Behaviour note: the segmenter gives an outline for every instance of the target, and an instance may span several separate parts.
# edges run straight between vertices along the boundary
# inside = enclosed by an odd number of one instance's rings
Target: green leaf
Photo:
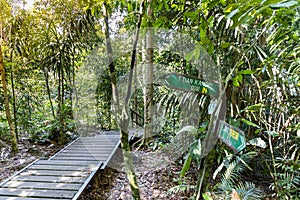
[[[281,2],[276,4],[270,5],[271,8],[288,8],[296,5],[300,3],[296,1],[294,1],[289,0],[285,2]]]
[[[193,55],[193,51],[190,52],[185,55],[186,60],[189,61],[192,59]]]
[[[256,124],[243,118],[239,119],[244,123],[250,126],[257,127],[255,128],[259,128],[261,127]]]
[[[193,134],[194,135],[198,134],[197,133],[197,129],[193,126],[189,125],[190,126],[186,126],[184,127],[176,133],[177,134],[175,135],[180,134],[183,132],[189,132]]]
[[[221,44],[221,48],[225,49],[229,47],[231,44],[228,42],[224,42],[226,43]]]
[[[240,84],[241,82],[242,84],[243,78],[243,77],[241,73],[239,73],[237,77]]]
[[[255,104],[247,107],[241,112],[245,111],[249,111],[252,112],[257,111],[265,106],[263,105],[265,104],[259,103],[257,104]]]
[[[213,199],[210,195],[206,193],[202,193],[202,196],[204,200],[213,200]]]
[[[183,15],[192,19],[194,19],[198,16],[197,12],[186,12],[184,13],[183,14]]]
[[[240,85],[237,77],[235,77],[231,80],[233,80],[233,85],[237,87],[241,86]]]
[[[237,64],[237,68],[238,67],[244,64],[246,62],[243,61],[241,61]]]
[[[201,141],[199,140],[197,140],[193,142],[190,146],[190,155],[192,155],[194,157],[200,157],[201,155]]]
[[[236,9],[234,10],[227,15],[227,18],[230,19],[239,12],[239,9]]]
[[[279,133],[275,131],[266,131],[267,134],[270,135],[274,137],[278,137],[279,135]]]
[[[170,9],[169,5],[166,3],[165,6],[166,11],[169,11]]]
[[[244,70],[239,73],[246,75],[254,74],[255,73],[251,70]]]
[[[185,175],[188,170],[189,170],[192,159],[192,156],[189,152],[185,161],[181,171],[180,174],[180,179],[182,179]]]
[[[133,8],[131,3],[127,3],[127,6],[128,12],[132,12]]]

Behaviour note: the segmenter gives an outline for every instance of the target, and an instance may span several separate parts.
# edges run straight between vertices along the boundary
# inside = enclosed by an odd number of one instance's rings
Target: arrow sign
[[[197,92],[203,94],[217,96],[219,91],[219,84],[214,82],[208,82],[203,80],[196,77],[193,77],[181,74],[173,73],[168,73],[161,77],[162,82],[168,87],[174,89],[176,89],[189,92]]]
[[[223,121],[220,122],[219,134],[218,134],[220,139],[231,148],[236,152],[238,152],[242,150],[246,147],[246,140],[243,131],[235,127],[234,127]]]

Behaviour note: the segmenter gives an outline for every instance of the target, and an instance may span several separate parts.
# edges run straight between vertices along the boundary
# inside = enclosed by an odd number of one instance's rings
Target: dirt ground
[[[0,146],[1,153],[0,156],[0,183],[9,177],[13,175],[13,174],[37,159],[44,157],[49,157],[59,150],[59,147],[47,141],[40,143],[38,143],[32,144],[29,140],[25,139],[21,139],[19,142],[18,146],[19,152],[15,155],[11,154],[10,146],[3,146],[5,145]]]
[[[188,199],[194,194],[194,189],[190,189],[185,191],[175,193],[171,188],[178,187],[179,173],[182,167],[178,164],[165,160],[159,151],[155,152],[139,151],[133,153],[135,171],[136,173],[141,194],[141,199],[146,200],[154,199],[157,200],[171,200]],[[99,173],[95,180],[93,180],[91,184],[82,195],[80,200],[128,200],[132,199],[129,183],[122,167],[122,159],[120,159],[120,149],[112,159],[112,161],[105,170]],[[195,185],[195,182],[197,174],[193,169],[187,174],[189,185]]]

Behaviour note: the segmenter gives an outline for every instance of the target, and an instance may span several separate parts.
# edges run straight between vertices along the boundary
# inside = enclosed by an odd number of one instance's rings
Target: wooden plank
[[[76,138],[75,140],[70,143],[58,152],[49,158],[49,160],[53,159],[51,158],[54,157],[59,154],[71,145],[79,140],[81,138]]]
[[[56,158],[53,158],[53,160],[57,160],[72,161],[92,161],[90,160],[95,161],[105,161],[108,157],[109,156],[104,157],[106,156],[96,157],[92,157],[89,159],[90,158],[78,157],[66,157],[60,156]]]
[[[52,159],[53,160],[70,160],[85,161],[89,162],[90,161],[96,161],[99,160],[95,157],[97,156],[86,155],[88,156],[78,156],[74,155],[76,156],[70,155],[58,155],[58,156]],[[102,157],[104,157],[103,155]]]
[[[103,147],[99,147],[87,148],[85,149],[81,147],[71,147],[67,150],[74,152],[73,151],[90,152],[100,152],[104,150],[109,150],[109,151],[113,150],[116,146],[111,146],[107,147],[101,146]]]
[[[90,167],[88,166],[73,166],[57,165],[34,165],[32,166],[27,169],[42,170],[55,170],[66,171],[68,174],[68,171],[82,171],[91,169],[92,168],[97,166],[95,165],[91,165]]]
[[[88,175],[88,173],[87,172],[79,171],[67,171],[50,170],[27,170],[27,171],[22,173],[21,175],[31,175],[48,176],[62,176],[79,177],[87,177]]]
[[[117,145],[115,144],[104,144],[100,145],[102,144],[98,145],[100,144],[92,145],[83,145],[79,144],[77,145],[73,145],[67,148],[70,149],[71,149],[75,147],[80,148],[83,150],[84,150],[87,149],[85,150],[91,149],[98,148],[102,149],[101,148],[103,149],[104,148],[113,148]]]
[[[29,197],[33,197],[40,198],[41,199],[45,197],[48,198],[64,198],[69,199],[73,197],[74,195],[74,191],[59,191],[51,190],[53,191],[47,190],[42,190],[24,189],[18,189],[4,188],[0,188],[0,195],[4,196],[10,196]]]
[[[89,153],[87,154],[92,153],[111,153],[111,150],[115,148],[104,148],[92,149],[86,150],[88,149],[74,148],[72,149],[68,149],[61,153]]]
[[[4,185],[3,188],[10,188],[29,189],[40,189],[59,190],[69,190],[76,191],[80,188],[82,184],[74,183],[73,184],[67,183],[57,183],[39,182],[28,182],[14,181],[10,181]]]
[[[94,142],[92,141],[113,141],[120,140],[120,137],[118,136],[103,136],[105,137],[101,136],[101,137],[99,136],[97,137],[90,138],[88,137],[83,137],[81,138],[77,141],[75,142],[81,142],[90,141]]]
[[[38,164],[43,165],[41,164],[48,165],[55,165],[72,166],[86,166],[97,165],[98,163],[98,161],[72,161],[56,160],[41,160],[35,163]]]
[[[81,177],[70,177],[66,176],[62,177],[56,176],[35,176],[19,175],[14,178],[11,180],[21,181],[38,182],[45,182],[62,183],[83,183],[85,180],[85,178]]]
[[[75,142],[83,142],[90,141],[92,142],[97,141],[101,141],[99,142],[104,141],[115,141],[120,140],[120,137],[116,136],[104,136],[106,137],[102,137],[86,138],[81,138],[77,141]]]
[[[72,152],[64,152],[58,155],[57,157],[61,157],[59,156],[64,157],[93,157],[108,156],[110,155],[111,151],[109,151],[109,153],[106,152],[102,153],[104,152],[94,153],[90,153],[86,152],[88,153]]]
[[[115,131],[111,130],[112,131],[105,131],[103,135],[118,135],[119,137],[120,133],[119,131]],[[103,136],[101,135],[97,135],[94,137]]]
[[[73,143],[76,144],[104,144],[108,143],[115,144],[121,139],[117,138],[119,139],[109,138],[97,138],[99,139],[95,138],[97,139],[81,139],[83,140],[76,142],[78,143]]]
[[[97,145],[83,145],[79,144],[81,145],[73,145],[67,148],[68,149],[81,148],[82,150],[97,149],[109,148],[113,148],[117,145],[113,144],[109,144]]]
[[[43,199],[39,198],[32,198],[20,197],[6,196],[0,196],[0,200],[56,200],[58,199],[48,198],[41,198]],[[67,200],[66,197],[65,200]]]
[[[119,139],[120,137],[120,135],[119,135],[113,134],[115,135],[97,135],[93,137],[81,137],[80,140],[92,139],[105,138],[114,138]]]
[[[99,145],[97,146],[102,145],[116,145],[117,143],[117,141],[87,141],[85,142],[75,143],[69,146],[68,148],[72,147],[70,146],[79,145],[86,146],[90,146]]]
[[[93,159],[95,157],[106,157],[110,155],[112,150],[109,152],[101,152],[101,151],[97,153],[84,153],[72,152],[74,153],[68,152],[60,154],[57,156],[56,157],[56,158],[61,157],[66,157],[67,160],[69,156],[70,157],[75,157],[84,159],[85,158],[87,160]]]

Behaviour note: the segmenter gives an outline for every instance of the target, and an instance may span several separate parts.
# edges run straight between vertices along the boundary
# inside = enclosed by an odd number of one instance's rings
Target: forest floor
[[[59,147],[47,141],[32,144],[28,139],[21,139],[18,144],[18,147],[19,151],[17,154],[13,155],[11,152],[10,146],[8,146],[4,145],[0,146],[1,151],[0,158],[0,183],[11,176],[16,172],[20,170],[32,162],[42,157],[46,157],[46,158],[52,155],[59,150]]]
[[[134,166],[138,181],[142,200],[146,200],[155,199],[162,200],[166,199],[170,200],[189,199],[194,193],[194,189],[174,192],[178,189],[178,182],[182,165],[173,162],[169,162],[163,159],[164,156],[158,151],[148,151],[140,150],[133,153]],[[98,174],[98,175],[91,185],[91,187],[85,191],[80,200],[130,200],[132,199],[130,187],[126,175],[122,166],[121,150],[119,149],[106,169]],[[189,185],[196,185],[197,173],[195,169],[191,169],[186,175],[186,179]]]

